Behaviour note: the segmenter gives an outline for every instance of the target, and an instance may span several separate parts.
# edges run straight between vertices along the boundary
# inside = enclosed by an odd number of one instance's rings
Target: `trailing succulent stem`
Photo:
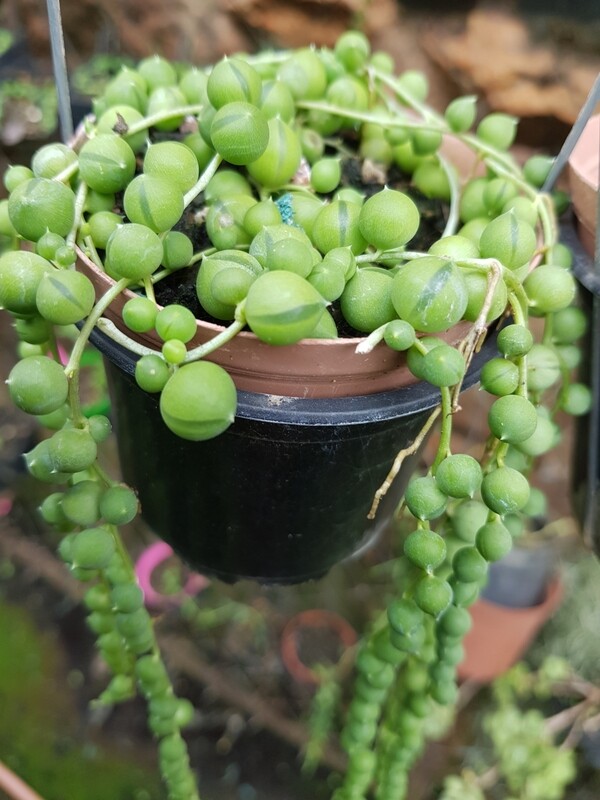
[[[570,381],[586,319],[576,306],[570,254],[558,241],[554,199],[540,192],[551,161],[537,156],[521,168],[510,155],[517,120],[493,113],[476,123],[475,97],[456,98],[442,115],[426,105],[427,79],[414,71],[395,76],[388,55],[372,52],[364,35],[350,31],[334,47],[226,58],[209,70],[179,69],[157,56],[115,76],[72,143],[44,145],[28,166],[10,166],[3,179],[10,198],[0,203],[0,233],[11,246],[0,258],[0,305],[14,317],[22,357],[8,376],[9,394],[20,409],[39,418],[53,432],[25,456],[30,473],[56,489],[42,502],[42,517],[64,534],[59,551],[76,576],[91,583],[85,601],[99,649],[115,675],[97,703],[122,702],[140,691],[148,701],[149,725],[159,741],[160,765],[171,800],[199,797],[181,731],[193,712],[187,701],[177,699],[157,648],[151,620],[118,529],[134,519],[139,509],[134,490],[110,478],[97,461],[98,447],[110,434],[111,422],[102,415],[85,416],[78,389],[82,355],[94,328],[138,356],[134,377],[141,390],[158,396],[163,420],[174,434],[195,442],[220,436],[236,419],[236,388],[225,368],[207,359],[246,328],[267,346],[290,346],[302,340],[358,336],[356,359],[385,346],[405,362],[414,377],[440,389],[440,402],[413,443],[400,453],[373,500],[370,519],[406,457],[418,451],[439,420],[439,445],[429,470],[409,483],[402,509],[412,528],[398,557],[411,579],[397,588],[385,614],[364,637],[356,662],[356,686],[340,738],[349,764],[334,800],[402,800],[410,768],[423,748],[430,712],[453,703],[457,694],[456,669],[463,656],[462,639],[471,624],[469,611],[492,563],[506,555],[529,513],[539,513],[541,499],[528,480],[536,457],[553,447],[560,437],[557,412],[587,413],[591,396],[586,387]],[[481,371],[481,387],[493,397],[482,453],[453,453],[453,418],[460,410],[460,393],[474,355],[488,335],[497,337],[498,354]],[[334,718],[339,693],[331,682],[324,682],[316,698],[315,740],[306,755],[311,769]],[[175,276],[194,285],[193,303],[164,301],[163,286]],[[208,342],[195,342],[199,317],[224,325]],[[427,236],[423,201],[438,210],[438,231]],[[546,319],[541,343],[533,341],[529,315]],[[99,298],[89,276],[94,267],[111,287]],[[469,156],[465,170],[457,168],[450,145],[458,143]],[[124,293],[122,316],[103,316]]]

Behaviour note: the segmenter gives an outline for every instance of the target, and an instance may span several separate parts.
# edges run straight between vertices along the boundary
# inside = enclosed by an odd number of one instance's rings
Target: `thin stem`
[[[65,368],[65,375],[70,379],[78,371],[81,357],[93,329],[104,311],[112,302],[130,283],[130,279],[123,278],[108,290],[95,305],[83,326],[75,343],[68,362]]]
[[[95,246],[91,236],[85,236],[83,240],[86,250],[86,254],[93,262],[96,266],[104,272],[104,266]]]
[[[143,281],[144,289],[146,293],[147,298],[156,304],[156,300],[155,296],[154,287],[151,276],[146,276]]]
[[[189,351],[184,359],[184,363],[188,363],[200,359],[213,352],[232,339],[246,326],[246,320],[244,311],[245,305],[245,299],[236,307],[235,319],[231,324],[220,333],[207,342]]]
[[[442,238],[455,234],[459,224],[460,187],[456,171],[446,159],[438,153],[439,162],[447,177],[450,189],[450,204],[448,216],[444,230],[442,234]]]
[[[421,430],[411,445],[405,448],[398,453],[390,470],[384,481],[375,494],[370,511],[367,516],[368,519],[374,519],[381,501],[391,486],[395,478],[399,472],[405,459],[409,456],[417,452],[440,413],[442,407],[438,406],[432,412]]]
[[[176,117],[180,117],[191,116],[199,113],[204,109],[204,104],[195,104],[191,105],[183,106],[174,109],[157,112],[138,121],[131,125],[127,125],[127,130],[123,132],[123,135],[128,136],[144,131],[163,121],[167,121]]]
[[[82,218],[88,190],[87,184],[82,181],[78,187],[75,200],[74,221],[73,225],[66,239],[66,244],[70,246],[74,245]]]
[[[196,183],[184,196],[184,207],[187,207],[206,187],[211,178],[213,177],[222,161],[222,157],[217,153],[212,159]]]
[[[453,421],[452,397],[450,388],[446,387],[441,387],[441,427],[440,438],[436,455],[431,470],[434,476],[439,465],[451,452],[450,444],[452,435]]]
[[[77,159],[75,162],[71,164],[66,167],[60,172],[51,179],[58,182],[64,182],[68,181],[71,177],[77,173],[79,169],[79,163]]]
[[[387,327],[388,323],[384,323],[373,331],[364,339],[357,346],[355,350],[355,354],[364,355],[370,353],[374,348],[378,344],[383,340],[385,331]]]
[[[150,348],[140,344],[119,330],[111,320],[101,317],[96,322],[96,327],[103,333],[115,342],[131,352],[139,356],[150,355],[156,355],[159,351]]]

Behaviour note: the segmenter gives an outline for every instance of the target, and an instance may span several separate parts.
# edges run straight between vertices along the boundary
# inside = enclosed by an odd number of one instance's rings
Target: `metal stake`
[[[73,123],[71,111],[70,94],[60,7],[60,0],[47,0],[47,7],[50,31],[51,47],[54,74],[57,90],[59,119],[62,139],[66,142],[73,137]]]

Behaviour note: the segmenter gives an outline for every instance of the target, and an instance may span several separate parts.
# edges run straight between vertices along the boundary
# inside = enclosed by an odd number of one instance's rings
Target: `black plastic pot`
[[[586,543],[600,556],[600,263],[596,266],[579,242],[574,227],[568,227],[562,231],[562,239],[574,253],[574,273],[579,283],[580,304],[588,319],[588,331],[581,345],[582,359],[578,379],[590,387],[593,395],[593,402],[590,414],[577,418],[576,425],[572,474],[572,485],[573,505]]]
[[[414,457],[405,463],[372,522],[366,519],[375,493],[385,478],[398,452],[411,443],[439,399],[439,391],[425,384],[367,396],[330,399],[300,399],[239,391],[236,421],[223,435],[205,442],[192,443],[174,436],[164,424],[159,414],[158,396],[140,391],[132,377],[136,358],[99,332],[91,339],[105,357],[123,476],[139,493],[144,520],[194,569],[230,581],[248,577],[264,583],[292,583],[322,576],[335,564],[365,547],[388,523],[414,467]],[[474,384],[483,362],[495,354],[495,341],[489,341],[477,356],[466,385]]]

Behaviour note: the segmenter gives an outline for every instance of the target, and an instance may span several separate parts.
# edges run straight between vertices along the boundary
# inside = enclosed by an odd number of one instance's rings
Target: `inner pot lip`
[[[395,420],[434,409],[440,402],[440,390],[424,381],[420,381],[400,388],[372,394],[326,398],[306,398],[237,390],[238,401],[236,416],[245,419],[273,424],[334,427],[340,425],[361,425]],[[100,331],[94,328],[89,341],[116,367],[133,378],[138,357]],[[463,383],[463,391],[478,383],[482,366],[498,353],[496,344],[497,332],[493,331],[487,338],[480,350],[474,356]]]

